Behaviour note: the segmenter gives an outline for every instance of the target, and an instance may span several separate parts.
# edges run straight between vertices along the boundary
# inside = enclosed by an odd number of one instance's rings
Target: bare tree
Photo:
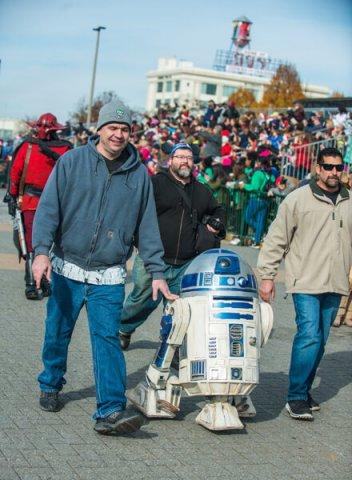
[[[118,100],[122,101],[115,92],[111,91],[106,91],[95,97],[92,106],[92,114],[91,119],[92,123],[96,123],[98,119],[98,115],[100,110],[102,106],[109,102],[113,100]],[[83,96],[78,102],[77,106],[75,111],[70,113],[70,117],[74,123],[78,123],[80,122],[85,123],[87,119],[88,108],[88,104]]]

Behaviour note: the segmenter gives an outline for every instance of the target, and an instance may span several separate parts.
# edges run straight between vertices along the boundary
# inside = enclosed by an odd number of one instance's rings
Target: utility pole
[[[96,71],[98,54],[100,37],[100,31],[106,29],[106,27],[100,26],[92,29],[97,32],[96,44],[94,60],[91,85],[89,100],[87,118],[87,128],[89,128],[91,123],[91,113],[93,101],[95,83]]]

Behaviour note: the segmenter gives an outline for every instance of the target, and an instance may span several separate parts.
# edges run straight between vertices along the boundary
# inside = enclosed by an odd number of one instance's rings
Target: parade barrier
[[[226,212],[227,225],[226,225],[228,234],[239,239],[239,244],[244,245],[251,245],[253,242],[253,231],[246,221],[246,211],[249,200],[253,195],[252,193],[241,190],[230,189],[223,187],[217,191],[216,199],[223,206]],[[265,200],[267,203],[267,213],[265,223],[264,235],[266,234],[270,225],[276,216],[278,208],[282,200],[282,197],[266,197]]]
[[[338,148],[344,155],[345,147],[345,137],[333,137],[319,141],[300,145],[301,144],[294,144],[290,145],[287,151],[281,153],[281,175],[291,177],[301,181],[308,173],[314,172],[319,151],[325,148],[330,147]]]

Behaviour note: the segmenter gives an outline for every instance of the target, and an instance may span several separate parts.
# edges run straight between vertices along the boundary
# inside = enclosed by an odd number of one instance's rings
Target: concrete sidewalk
[[[23,291],[23,268],[19,267],[11,240],[11,228],[2,205],[0,211],[0,264],[2,284],[1,291],[0,332],[0,480],[33,480],[186,479],[218,478],[223,480],[244,479],[348,479],[351,474],[351,451],[352,425],[350,407],[352,394],[351,381],[351,349],[352,329],[345,327],[332,330],[326,354],[319,371],[314,396],[322,405],[322,411],[316,413],[314,423],[297,422],[289,418],[283,410],[287,385],[287,375],[292,337],[295,332],[291,297],[284,298],[283,283],[279,283],[274,309],[275,315],[275,327],[271,338],[262,353],[261,366],[261,382],[252,396],[258,412],[256,418],[246,421],[246,430],[233,433],[212,433],[195,424],[195,418],[204,399],[184,397],[181,404],[181,413],[176,420],[152,421],[139,432],[132,436],[108,437],[100,436],[93,431],[90,416],[94,410],[95,398],[91,367],[91,355],[85,311],[81,314],[71,344],[66,386],[64,391],[65,407],[60,413],[45,413],[38,408],[38,389],[36,377],[41,368],[40,356],[45,314],[45,302],[30,302],[25,299]],[[158,328],[160,317],[159,310],[133,337],[131,347],[126,354],[129,388],[134,386],[142,378],[158,344]],[[258,252],[249,248],[235,248],[254,266]]]

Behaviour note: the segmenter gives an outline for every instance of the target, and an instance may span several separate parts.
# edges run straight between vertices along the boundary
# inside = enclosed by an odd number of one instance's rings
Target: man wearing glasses
[[[206,215],[210,216],[206,227],[211,233],[220,238],[225,237],[225,213],[223,209],[217,202],[208,188],[195,180],[192,174],[194,164],[192,147],[182,142],[174,146],[170,154],[168,171],[162,171],[152,178],[160,234],[165,253],[163,258],[166,265],[164,275],[171,293],[178,294],[180,289],[180,283],[184,272],[191,261],[197,254],[196,247],[196,232],[192,213],[193,209],[197,211],[197,218],[199,223]],[[124,350],[128,348],[133,333],[148,317],[158,306],[162,298],[160,294],[156,301],[151,298],[151,276],[147,273],[142,259],[137,254],[132,271],[134,287],[125,302],[121,318],[120,335],[121,346]],[[218,229],[214,228],[214,221]]]
[[[261,298],[268,303],[272,300],[275,292],[274,281],[281,260],[285,257],[286,283],[287,291],[292,294],[296,317],[297,331],[293,342],[289,375],[289,385],[286,408],[292,418],[300,420],[313,420],[312,411],[320,410],[319,404],[313,400],[310,392],[318,367],[323,355],[331,326],[335,318],[342,295],[348,295],[349,289],[348,276],[352,261],[352,198],[350,192],[339,182],[344,168],[341,152],[334,148],[326,148],[319,152],[316,168],[317,179],[289,194],[280,206],[277,216],[270,228],[258,257],[258,269],[261,280],[260,289]]]

